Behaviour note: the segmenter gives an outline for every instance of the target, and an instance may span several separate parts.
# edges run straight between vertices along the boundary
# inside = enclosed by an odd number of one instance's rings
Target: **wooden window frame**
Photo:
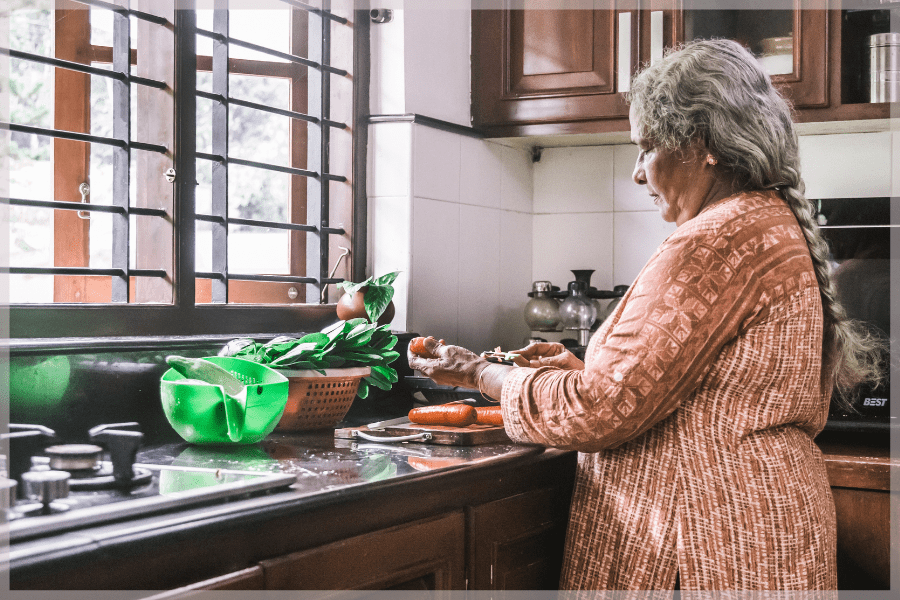
[[[273,306],[250,306],[238,304],[197,305],[194,259],[194,221],[195,142],[196,96],[178,91],[196,89],[196,59],[195,15],[189,11],[173,10],[172,19],[176,40],[174,88],[179,105],[174,121],[175,135],[174,146],[175,166],[178,176],[174,188],[175,211],[172,220],[174,239],[173,305],[98,304],[11,305],[9,315],[10,337],[12,342],[34,338],[83,338],[151,336],[195,336],[299,332],[319,329],[335,319],[334,304],[319,303]],[[363,278],[365,265],[365,188],[366,110],[368,103],[368,11],[355,11],[349,2],[333,2],[348,8],[349,22],[353,29],[353,43],[344,58],[350,57],[354,75],[352,119],[346,124],[352,129],[352,162],[346,174],[352,184],[351,200],[352,260],[347,261],[347,278]],[[334,235],[328,235],[330,246],[334,245]],[[316,12],[316,19],[327,18]]]

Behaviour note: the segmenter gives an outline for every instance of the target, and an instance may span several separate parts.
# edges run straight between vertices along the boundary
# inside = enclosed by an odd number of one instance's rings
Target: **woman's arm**
[[[637,436],[673,412],[699,385],[725,345],[759,316],[766,286],[780,285],[809,267],[809,256],[803,240],[787,235],[769,235],[770,230],[748,230],[735,227],[729,237],[720,229],[684,234],[670,238],[645,268],[623,301],[617,320],[603,327],[603,339],[593,339],[588,348],[584,371],[518,368],[505,375],[501,399],[506,430],[514,440],[588,452],[611,448]]]

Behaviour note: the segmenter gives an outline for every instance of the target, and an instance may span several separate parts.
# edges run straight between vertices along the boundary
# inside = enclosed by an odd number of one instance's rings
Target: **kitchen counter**
[[[408,443],[387,444],[334,439],[331,431],[306,434],[274,434],[258,445],[225,449],[173,443],[145,449],[138,454],[137,461],[177,467],[173,479],[160,485],[175,494],[199,479],[215,477],[217,471],[276,472],[296,474],[298,480],[289,490],[85,529],[12,544],[9,555],[11,589],[167,589],[251,566],[262,560],[408,522],[485,503],[537,486],[570,488],[575,455],[539,447],[508,443],[463,447]]]
[[[231,471],[255,473],[291,473],[298,481],[287,490],[106,525],[13,544],[9,552],[11,589],[170,589],[248,569],[283,556],[331,545],[345,540],[449,514],[466,515],[466,532],[475,525],[478,507],[501,503],[537,490],[542,503],[551,489],[559,519],[563,524],[575,464],[575,453],[509,443],[468,446],[443,446],[413,443],[392,444],[334,439],[331,431],[303,434],[274,434],[261,443],[244,447],[216,448],[177,443],[152,446],[139,453],[137,461],[171,466],[177,474],[164,483],[170,494],[184,491],[200,480]],[[859,505],[858,495],[890,492],[890,471],[899,467],[886,448],[825,438],[817,441],[822,449],[838,508],[840,551],[851,542],[854,556],[875,552],[887,556],[885,542],[878,536],[889,529],[883,518],[882,497],[850,513],[845,497],[851,490],[853,506]],[[865,517],[872,522],[863,528],[847,519]],[[858,543],[853,541],[863,530],[873,532]],[[868,560],[869,569],[884,560]],[[867,576],[869,581],[879,576],[877,571]],[[500,515],[510,511],[504,503]]]

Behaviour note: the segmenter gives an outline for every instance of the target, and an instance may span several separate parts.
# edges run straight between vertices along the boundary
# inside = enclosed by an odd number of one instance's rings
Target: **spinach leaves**
[[[218,354],[224,356],[233,356],[264,364],[274,368],[315,370],[321,372],[328,368],[370,366],[372,374],[361,381],[357,395],[361,398],[367,398],[370,386],[389,391],[398,378],[396,370],[389,366],[401,355],[393,349],[399,339],[389,331],[389,324],[379,326],[362,318],[345,321],[339,321],[319,332],[306,335],[299,339],[287,336],[279,336],[266,343],[259,343],[249,338],[241,338],[230,341]]]

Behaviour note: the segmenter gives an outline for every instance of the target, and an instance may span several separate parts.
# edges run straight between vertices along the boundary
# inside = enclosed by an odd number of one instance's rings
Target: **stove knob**
[[[31,471],[21,474],[22,481],[26,498],[39,502],[47,506],[54,500],[69,497],[69,482],[70,474],[65,471],[48,470],[46,471]]]

